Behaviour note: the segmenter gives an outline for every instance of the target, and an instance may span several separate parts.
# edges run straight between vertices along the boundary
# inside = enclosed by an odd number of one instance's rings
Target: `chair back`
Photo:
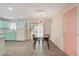
[[[36,35],[34,34],[32,35],[33,39],[34,40],[35,40],[34,36]]]

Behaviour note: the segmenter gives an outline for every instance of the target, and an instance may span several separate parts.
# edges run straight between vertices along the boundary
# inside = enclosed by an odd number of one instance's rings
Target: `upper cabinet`
[[[0,29],[4,29],[9,28],[9,21],[7,20],[0,19]]]
[[[16,23],[17,27],[16,25],[17,29],[21,29],[25,27],[25,21],[21,20],[17,20]]]

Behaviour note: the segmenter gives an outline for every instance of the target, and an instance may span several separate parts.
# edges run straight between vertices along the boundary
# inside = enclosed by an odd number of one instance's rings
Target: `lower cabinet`
[[[15,31],[12,31],[4,33],[5,39],[6,40],[16,40],[16,32]]]

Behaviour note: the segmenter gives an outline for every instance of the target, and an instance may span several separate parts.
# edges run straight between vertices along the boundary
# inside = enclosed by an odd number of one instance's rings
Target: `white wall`
[[[27,23],[26,27],[27,25],[26,30],[27,28],[26,34],[27,40],[31,39],[30,36],[30,29],[29,25],[30,27],[30,23],[31,22],[27,21]]]
[[[63,49],[63,19],[62,15],[58,15],[57,17],[53,18],[51,26],[51,39],[62,51]]]
[[[51,19],[45,19],[44,24],[44,28],[45,32],[44,30],[45,34],[50,34],[51,26]]]

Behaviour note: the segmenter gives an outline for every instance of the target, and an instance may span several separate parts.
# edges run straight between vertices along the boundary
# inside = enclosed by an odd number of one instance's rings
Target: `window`
[[[16,30],[16,24],[17,23],[14,22],[10,23],[10,30]]]

